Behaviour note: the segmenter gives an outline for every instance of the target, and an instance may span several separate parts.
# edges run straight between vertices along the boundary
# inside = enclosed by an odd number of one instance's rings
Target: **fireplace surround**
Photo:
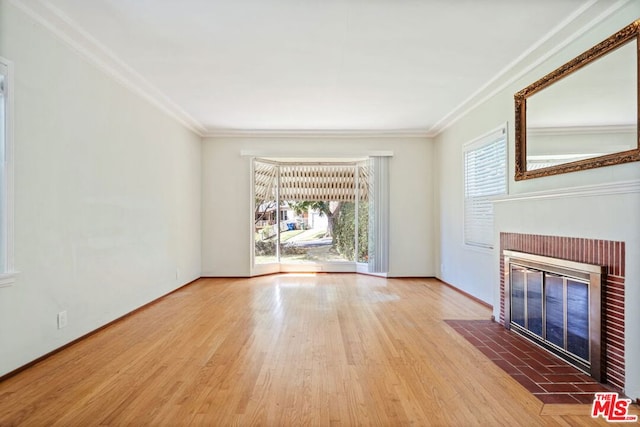
[[[601,381],[620,391],[624,391],[625,383],[625,242],[583,238],[500,232],[500,255],[505,250],[509,250],[596,265],[604,266],[605,277],[602,290],[601,299]],[[500,256],[500,300],[499,323],[505,325],[505,270],[504,257]]]

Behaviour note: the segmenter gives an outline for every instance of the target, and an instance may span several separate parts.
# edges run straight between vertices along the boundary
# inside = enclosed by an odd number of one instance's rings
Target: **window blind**
[[[464,150],[464,184],[465,188],[464,211],[464,240],[467,245],[489,248],[493,248],[493,207],[492,198],[498,195],[507,194],[507,151],[506,128],[501,128],[500,130],[469,144]]]
[[[337,201],[354,202],[356,197],[356,186],[360,187],[358,193],[360,201],[366,201],[368,193],[367,172],[361,167],[358,179],[356,179],[356,164],[282,164],[276,165],[257,160],[254,167],[255,179],[255,194],[258,199],[263,200],[275,198],[275,188],[279,173],[279,198],[284,201]]]
[[[260,201],[271,200],[275,200],[276,196],[277,172],[277,166],[270,163],[260,162],[256,161],[254,164],[254,194],[256,199]]]
[[[355,165],[281,165],[280,170],[280,196],[282,200],[313,201],[355,201]]]

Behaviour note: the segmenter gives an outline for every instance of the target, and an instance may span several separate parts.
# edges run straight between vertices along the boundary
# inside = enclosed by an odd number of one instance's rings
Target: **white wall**
[[[0,0],[0,55],[14,62],[15,71],[15,267],[20,272],[14,285],[0,290],[0,375],[7,373],[155,299],[200,276],[200,213],[201,139],[106,75],[49,32],[6,1]],[[68,327],[57,330],[57,313],[63,310],[68,312]]]
[[[481,252],[467,248],[462,244],[463,194],[462,171],[462,145],[504,122],[509,122],[509,189],[512,199],[496,204],[495,234],[502,231],[626,241],[626,326],[640,324],[640,270],[637,265],[640,258],[640,230],[637,222],[640,217],[640,196],[633,184],[620,194],[610,195],[583,194],[575,197],[565,196],[542,199],[525,197],[537,192],[624,182],[637,182],[640,178],[640,162],[517,182],[513,181],[514,171],[514,107],[513,94],[633,21],[640,16],[640,2],[629,2],[626,6],[604,20],[598,26],[569,44],[561,51],[484,102],[436,137],[435,162],[440,166],[436,174],[438,214],[436,220],[439,243],[436,266],[440,266],[437,277],[494,305],[496,316],[499,309],[499,255],[497,251]],[[640,335],[633,326],[626,330],[626,393],[632,397],[640,397]]]
[[[234,138],[210,138],[203,141],[203,208],[202,263],[204,276],[246,276],[250,274],[250,260],[251,244],[250,227],[252,214],[250,210],[250,158],[241,156],[241,150],[265,153],[273,157],[283,156],[318,157],[341,155],[349,156],[382,150],[393,151],[394,155],[389,161],[390,201],[390,261],[389,275],[394,276],[433,276],[435,272],[433,262],[435,252],[433,236],[433,214],[432,141],[425,138],[369,138],[287,137],[281,138],[238,137]]]

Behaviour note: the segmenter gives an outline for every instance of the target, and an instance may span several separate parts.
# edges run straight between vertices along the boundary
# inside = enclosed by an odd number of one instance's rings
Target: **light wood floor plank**
[[[366,425],[423,425],[446,426],[500,425],[518,426],[575,425],[606,425],[603,419],[591,420],[588,410],[544,407],[538,400],[447,325],[444,319],[489,319],[491,310],[433,279],[390,279],[348,274],[321,274],[313,275],[277,275],[246,279],[202,279],[0,383],[0,425],[52,426],[129,425],[205,426],[218,425],[252,425],[275,426],[298,425],[337,426]]]

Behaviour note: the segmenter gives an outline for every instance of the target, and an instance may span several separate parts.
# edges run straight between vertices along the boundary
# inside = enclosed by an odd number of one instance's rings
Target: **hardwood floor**
[[[588,408],[582,413],[547,410],[543,416],[543,404],[446,324],[442,319],[489,319],[491,310],[433,279],[390,279],[348,274],[296,275],[292,274],[243,279],[202,279],[0,383],[0,425],[52,426],[125,425],[344,425],[435,425],[439,426],[502,425],[607,425],[603,419],[591,420]]]

